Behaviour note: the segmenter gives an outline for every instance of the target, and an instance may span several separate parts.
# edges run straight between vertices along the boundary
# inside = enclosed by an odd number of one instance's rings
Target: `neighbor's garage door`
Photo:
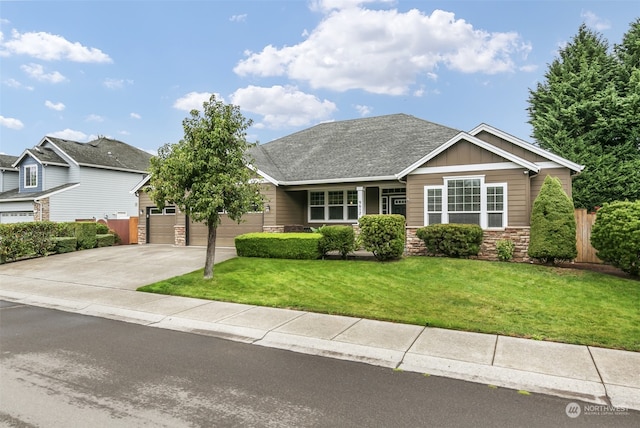
[[[223,213],[221,222],[217,229],[216,246],[221,247],[234,247],[234,237],[242,234],[254,232],[261,232],[263,224],[263,213],[248,213],[243,216],[243,222],[238,224],[230,219]],[[207,242],[207,226],[203,223],[196,223],[190,220],[189,227],[189,245],[198,246],[206,246]]]
[[[147,239],[150,244],[175,244],[175,236],[174,227],[176,223],[176,207],[165,207],[163,210],[153,207],[148,209],[147,226]]]
[[[34,216],[32,211],[30,212],[6,212],[0,213],[0,223],[4,224],[11,223],[30,222],[34,221]]]

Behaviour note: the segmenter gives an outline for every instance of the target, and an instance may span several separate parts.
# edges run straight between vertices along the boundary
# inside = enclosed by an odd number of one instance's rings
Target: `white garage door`
[[[13,223],[29,222],[33,222],[34,220],[33,212],[2,212],[0,215],[0,223],[4,224]]]

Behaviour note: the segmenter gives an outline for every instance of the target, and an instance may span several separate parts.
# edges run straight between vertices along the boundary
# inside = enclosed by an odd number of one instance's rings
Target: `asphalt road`
[[[7,427],[283,427],[466,427],[490,426],[501,427],[611,427],[640,426],[640,413],[631,411],[612,412],[577,402],[583,413],[574,418],[566,415],[570,400],[535,394],[525,395],[516,391],[414,373],[406,373],[369,365],[247,345],[219,339],[0,301],[0,426]]]

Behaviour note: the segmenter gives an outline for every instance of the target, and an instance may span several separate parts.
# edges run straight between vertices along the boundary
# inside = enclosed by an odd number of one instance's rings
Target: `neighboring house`
[[[116,140],[101,138],[87,143],[83,143],[45,136],[34,148],[26,150],[18,158],[14,157],[11,166],[4,170],[5,164],[3,159],[3,179],[0,197],[0,219],[3,223],[40,220],[61,221],[73,221],[79,219],[91,219],[122,218],[138,216],[138,199],[129,193],[130,189],[147,175],[151,154]],[[6,178],[8,172],[11,178]]]
[[[318,227],[324,224],[356,224],[360,216],[367,214],[403,214],[407,221],[407,253],[419,253],[424,251],[423,243],[414,235],[417,229],[426,225],[440,223],[478,223],[485,231],[485,244],[482,251],[488,257],[492,257],[497,239],[507,238],[516,241],[516,258],[525,258],[528,244],[531,207],[547,174],[560,178],[567,195],[571,196],[571,177],[584,167],[483,123],[468,133],[403,114],[391,115],[321,124],[256,147],[250,153],[254,160],[253,167],[264,180],[265,209],[263,213],[250,215],[254,229],[281,233],[287,226]],[[196,239],[184,217],[170,207],[172,219],[165,219],[165,227],[156,222],[158,228],[164,228],[164,236],[168,241],[173,234],[175,244],[190,244]],[[140,222],[140,242],[153,242],[154,224]],[[140,208],[161,218],[165,213],[153,212],[153,205],[142,192]]]

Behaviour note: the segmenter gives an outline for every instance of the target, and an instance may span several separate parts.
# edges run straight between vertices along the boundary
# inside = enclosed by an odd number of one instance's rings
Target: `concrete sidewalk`
[[[201,268],[204,263],[204,248],[177,248],[170,246],[121,246],[73,253],[0,265],[0,299],[157,327],[188,332],[270,347],[482,383],[496,386],[547,394],[620,408],[640,410],[640,353],[433,328],[298,311],[136,292],[136,287]],[[236,256],[233,249],[217,249],[217,262]]]

